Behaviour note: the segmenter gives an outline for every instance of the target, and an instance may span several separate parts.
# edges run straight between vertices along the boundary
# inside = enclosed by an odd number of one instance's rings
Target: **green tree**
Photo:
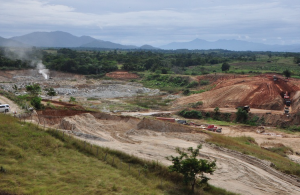
[[[221,115],[219,107],[216,107],[214,110],[215,114],[214,115],[214,119],[219,120],[220,118],[220,113]]]
[[[33,97],[31,100],[31,102],[30,102],[33,107],[38,110],[42,108],[41,99],[42,98],[35,96],[37,97]]]
[[[230,65],[226,62],[225,61],[222,65],[221,70],[224,71],[228,71],[230,69]]]
[[[41,88],[39,84],[32,84],[34,85],[30,85],[26,86],[26,91],[30,93],[31,95],[36,96],[41,92]]]
[[[15,92],[19,91],[18,90],[18,88],[14,83],[13,87],[12,87]]]
[[[283,71],[283,74],[286,75],[284,76],[288,78],[291,77],[291,72],[290,71],[286,69],[287,70]]]
[[[207,160],[203,159],[199,159],[197,158],[199,155],[199,151],[202,147],[202,145],[198,145],[196,150],[191,147],[189,147],[185,153],[185,151],[178,148],[176,148],[177,154],[178,152],[180,156],[175,157],[173,156],[167,157],[168,160],[172,161],[173,165],[169,166],[169,171],[173,172],[177,172],[183,175],[184,177],[184,183],[186,184],[190,184],[192,188],[193,193],[194,192],[194,188],[196,184],[200,185],[207,184],[209,178],[204,175],[204,173],[214,174],[213,173],[216,168],[216,162],[214,161],[211,162]]]
[[[69,100],[69,102],[76,102],[76,98],[75,98],[71,96]]]
[[[51,96],[51,100],[52,98],[52,96],[57,96],[55,95],[57,94],[55,90],[51,87],[52,88],[48,88],[44,90],[46,91],[48,96]]]
[[[248,119],[248,115],[247,111],[242,109],[243,108],[238,108],[238,111],[236,113],[236,120],[237,122],[241,122],[245,123]]]

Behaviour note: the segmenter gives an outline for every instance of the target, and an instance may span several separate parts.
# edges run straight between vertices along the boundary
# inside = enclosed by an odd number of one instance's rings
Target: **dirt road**
[[[200,152],[203,158],[207,158],[212,160],[216,160],[218,168],[209,183],[236,193],[250,195],[296,194],[300,194],[300,182],[284,174],[273,169],[265,162],[246,155],[225,150],[206,144],[204,142],[207,135],[199,133],[185,133],[163,132],[163,128],[155,130],[151,130],[146,128],[140,129],[137,128],[138,120],[102,120],[94,118],[91,114],[83,114],[83,115],[65,118],[64,122],[73,125],[75,131],[101,138],[102,139],[88,139],[86,140],[94,144],[115,149],[146,159],[153,160],[157,160],[166,165],[170,165],[170,161],[165,158],[170,155],[176,155],[175,150],[176,147],[185,148],[192,147],[196,147],[199,143],[203,143],[203,147]],[[79,139],[87,139],[83,136],[80,136]]]
[[[9,114],[12,114],[15,110],[17,113],[21,113],[21,108],[20,110],[19,106],[9,99],[3,96],[0,96],[0,103],[3,104],[9,104],[9,105],[11,109]]]

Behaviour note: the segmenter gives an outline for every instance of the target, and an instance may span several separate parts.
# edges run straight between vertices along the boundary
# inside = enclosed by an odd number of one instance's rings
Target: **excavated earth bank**
[[[278,76],[279,77],[277,81],[274,81],[272,75],[264,75],[249,77],[250,76],[245,77],[225,76],[221,77],[217,74],[215,80],[211,74],[208,78],[202,77],[202,79],[207,79],[213,81],[212,85],[216,86],[211,90],[206,92],[185,97],[179,99],[174,103],[174,107],[185,105],[199,101],[203,101],[203,108],[216,108],[214,107],[234,108],[240,106],[248,105],[252,108],[264,109],[269,110],[283,110],[284,106],[283,96],[287,91],[293,101],[292,102],[292,111],[299,107],[299,102],[295,101],[294,97],[299,96],[299,86],[292,81],[294,80],[287,80],[283,78]]]
[[[157,160],[166,165],[170,165],[170,161],[166,160],[166,156],[173,155],[177,155],[175,151],[176,147],[184,148],[195,147],[200,143],[204,144],[201,150],[201,157],[217,161],[218,168],[213,176],[209,176],[213,179],[209,183],[228,190],[242,194],[273,194],[300,194],[300,178],[292,177],[277,171],[271,167],[271,162],[264,161],[236,152],[204,143],[209,135],[199,129],[149,118],[138,118],[127,116],[112,115],[104,113],[91,112],[81,113],[75,110],[69,111],[49,111],[45,110],[40,116],[41,120],[45,119],[47,125],[57,128],[67,130],[80,139],[84,139],[90,143],[119,150],[145,159],[153,160]],[[55,121],[46,119],[52,116],[59,119]]]

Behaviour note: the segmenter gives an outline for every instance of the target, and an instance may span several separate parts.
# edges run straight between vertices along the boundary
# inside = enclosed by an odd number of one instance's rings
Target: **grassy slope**
[[[70,148],[66,147],[63,142],[42,131],[32,125],[22,125],[18,123],[11,117],[0,115],[0,129],[1,133],[0,142],[0,165],[4,167],[7,173],[1,173],[0,184],[0,189],[7,192],[21,194],[88,194],[101,193],[116,194],[120,193],[129,194],[163,194],[163,191],[158,189],[154,186],[148,185],[130,175],[125,174],[121,171],[95,158],[90,157]]]
[[[0,172],[0,194],[4,192],[14,194],[176,194],[187,194],[188,190],[180,184],[178,182],[181,177],[168,172],[167,169],[153,162],[147,162],[120,152],[102,148],[91,147],[80,140],[74,139],[55,131],[44,131],[31,124],[23,124],[19,122],[14,118],[10,116],[0,114],[0,166],[4,168]],[[233,194],[221,189],[211,187],[205,192],[199,191],[195,194],[229,194]],[[131,166],[130,172],[128,169],[128,162]],[[99,150],[99,156],[95,153]],[[104,161],[104,154],[106,161]]]

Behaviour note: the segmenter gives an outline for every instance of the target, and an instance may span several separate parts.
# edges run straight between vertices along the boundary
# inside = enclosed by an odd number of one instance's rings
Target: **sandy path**
[[[9,104],[10,108],[11,108],[10,110],[10,114],[11,114],[15,111],[17,111],[17,113],[21,113],[21,108],[20,110],[19,106],[9,99],[3,96],[0,96],[0,103],[3,104]]]

